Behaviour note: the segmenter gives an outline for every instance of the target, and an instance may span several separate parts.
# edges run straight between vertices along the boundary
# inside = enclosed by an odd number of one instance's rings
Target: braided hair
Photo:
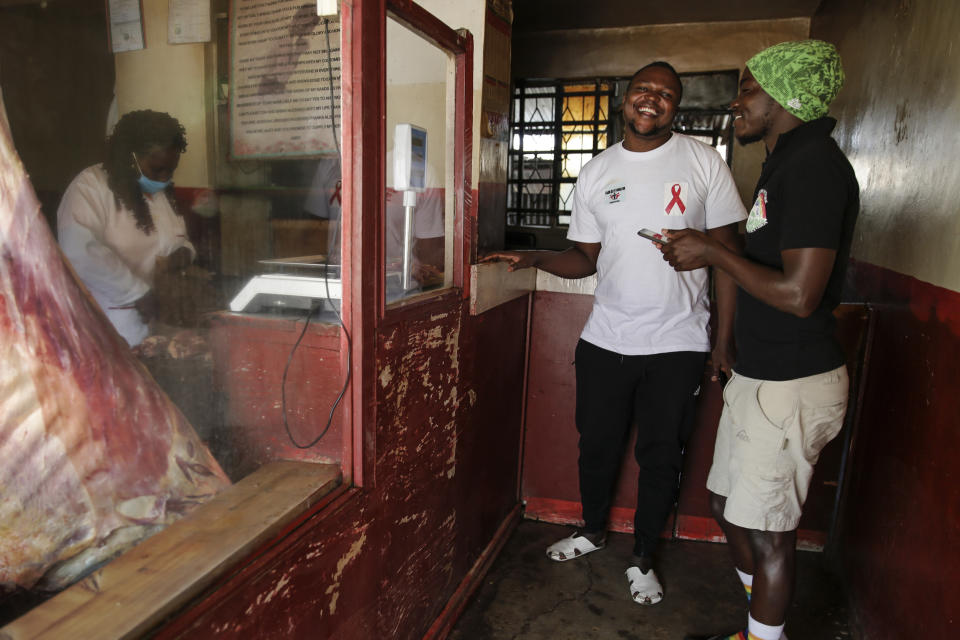
[[[107,174],[107,183],[114,195],[118,207],[124,206],[132,212],[138,228],[148,235],[154,231],[155,226],[144,195],[138,184],[140,173],[132,154],[145,154],[157,147],[165,149],[172,147],[183,153],[187,145],[184,127],[174,118],[168,114],[149,110],[140,110],[127,113],[120,118],[107,142],[104,168]],[[165,195],[176,212],[173,187],[171,183],[165,190]]]

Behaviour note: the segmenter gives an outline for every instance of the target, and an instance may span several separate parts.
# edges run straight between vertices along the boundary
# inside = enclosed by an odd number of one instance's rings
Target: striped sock
[[[747,596],[748,602],[751,598],[752,592],[752,588],[753,576],[744,572],[737,568],[736,570],[739,577],[742,583]]]
[[[753,575],[743,572],[739,568],[735,568],[744,588],[748,601],[750,601],[752,596],[752,591]],[[783,626],[781,624],[781,635],[779,636],[779,640],[788,640],[787,636],[783,630]],[[736,638],[736,635],[731,637]],[[753,636],[755,639],[757,636]]]
[[[763,640],[762,638],[753,634],[746,630],[745,630],[724,638],[724,640]]]
[[[784,628],[784,624],[776,625],[768,625],[761,623],[749,616],[748,619],[748,636],[749,640],[780,640]]]

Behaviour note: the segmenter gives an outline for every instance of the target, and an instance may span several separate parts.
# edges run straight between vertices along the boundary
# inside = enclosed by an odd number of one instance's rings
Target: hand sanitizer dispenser
[[[427,130],[408,123],[400,123],[395,126],[393,159],[394,163],[393,172],[394,182],[393,189],[403,193],[404,225],[403,264],[403,287],[408,290],[413,288],[412,275],[413,225],[414,209],[416,205],[416,194],[425,191],[427,151]]]

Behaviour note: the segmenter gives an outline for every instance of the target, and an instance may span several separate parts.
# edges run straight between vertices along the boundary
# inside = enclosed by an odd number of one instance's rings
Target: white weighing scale
[[[321,255],[258,261],[283,272],[254,276],[233,299],[228,307],[234,312],[280,311],[287,309],[307,311],[313,308],[338,310],[342,296],[342,285],[340,277],[340,265],[328,265],[326,257]],[[426,191],[427,130],[408,123],[401,123],[394,126],[393,189],[403,193],[404,225],[402,272],[387,274],[388,285],[398,279],[403,290],[409,290],[417,286],[412,278],[413,218],[418,194]]]
[[[326,265],[324,256],[306,256],[304,257],[259,261],[263,264],[298,273],[271,273],[253,277],[229,303],[230,310],[236,312],[282,311],[286,309],[307,311],[312,308],[338,310],[342,296],[342,285],[339,265]]]

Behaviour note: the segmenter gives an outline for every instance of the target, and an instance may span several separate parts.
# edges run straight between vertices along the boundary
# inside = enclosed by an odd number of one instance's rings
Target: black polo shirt
[[[859,209],[859,187],[852,167],[830,135],[837,122],[831,118],[821,118],[801,125],[780,136],[774,149],[765,162],[754,195],[754,203],[747,221],[745,255],[754,261],[780,270],[784,267],[780,251],[803,248],[826,248],[838,251],[832,272],[819,306],[809,317],[803,318],[778,310],[755,298],[742,289],[738,290],[735,335],[737,346],[737,372],[747,377],[770,380],[788,380],[830,371],[845,363],[844,355],[835,337],[834,309],[839,304],[854,226]]]

